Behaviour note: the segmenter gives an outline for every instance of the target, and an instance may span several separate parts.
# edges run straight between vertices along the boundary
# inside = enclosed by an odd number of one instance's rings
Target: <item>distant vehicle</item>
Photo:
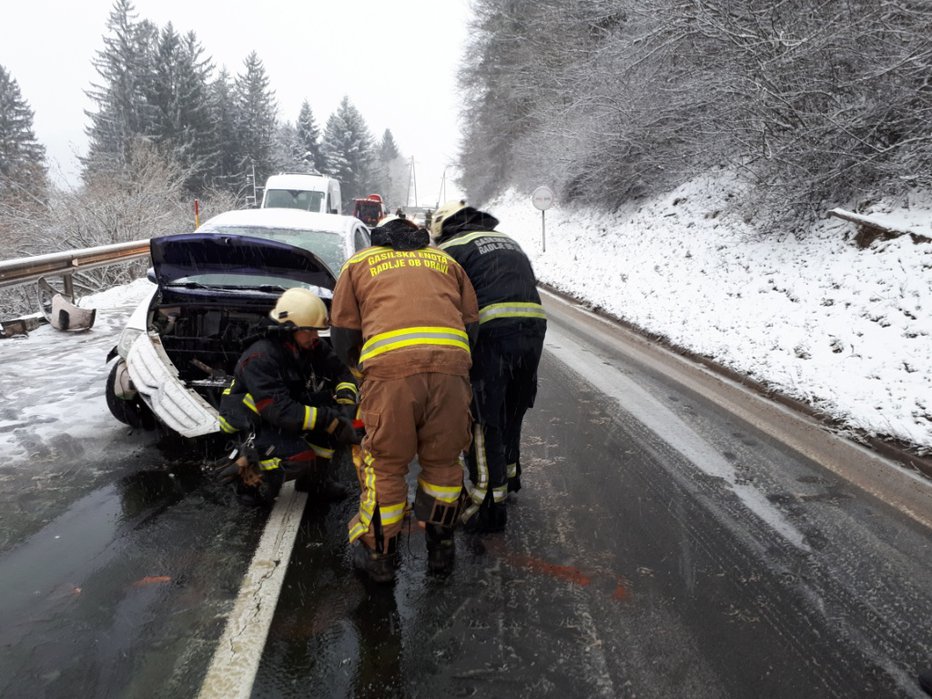
[[[319,213],[339,214],[342,210],[341,188],[339,181],[331,177],[318,174],[293,174],[284,173],[271,176],[266,180],[262,201],[261,208],[290,208]]]
[[[362,221],[371,228],[377,225],[379,220],[381,220],[386,214],[383,201],[379,194],[369,194],[367,197],[354,199],[353,215]]]
[[[437,208],[435,207],[408,206],[403,208],[403,211],[406,217],[411,220],[419,226],[424,227],[426,223],[426,215],[428,211],[432,212]]]
[[[313,289],[329,307],[338,272],[347,259],[370,244],[368,228],[354,217],[278,209],[253,209],[225,212],[208,220],[195,232],[152,238],[151,243],[153,292],[135,309],[107,361],[115,359],[106,383],[105,396],[110,411],[118,420],[134,427],[152,427],[158,423],[187,438],[218,433],[218,406],[223,391],[229,387],[236,363],[253,326],[271,310],[282,290],[297,286]]]

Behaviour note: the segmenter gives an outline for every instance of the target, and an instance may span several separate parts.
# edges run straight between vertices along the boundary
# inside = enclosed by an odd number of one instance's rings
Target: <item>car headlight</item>
[[[118,342],[117,349],[118,355],[125,360],[128,356],[130,348],[135,340],[144,333],[141,329],[128,327],[122,331]]]

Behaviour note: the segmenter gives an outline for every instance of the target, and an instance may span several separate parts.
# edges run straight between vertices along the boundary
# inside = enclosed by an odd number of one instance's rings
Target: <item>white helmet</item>
[[[283,325],[290,324],[294,325],[296,329],[316,329],[320,330],[329,328],[326,307],[323,301],[313,292],[305,288],[295,287],[286,290],[279,298],[275,306],[270,313],[270,318]]]
[[[383,227],[396,221],[399,221],[406,225],[410,228],[414,229],[418,228],[417,224],[404,216],[400,216],[395,214],[391,214],[380,219],[376,227]]]
[[[434,213],[431,221],[430,230],[431,235],[435,240],[441,236],[444,221],[463,209],[467,207],[465,200],[452,200],[440,205]]]

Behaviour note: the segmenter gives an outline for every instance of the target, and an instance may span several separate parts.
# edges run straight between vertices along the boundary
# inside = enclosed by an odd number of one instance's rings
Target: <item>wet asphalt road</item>
[[[508,531],[480,538],[458,533],[457,571],[446,580],[427,576],[423,535],[414,527],[403,537],[401,569],[394,587],[374,587],[351,572],[344,529],[354,504],[308,505],[253,691],[255,697],[344,696],[668,696],[729,697],[920,696],[912,674],[932,660],[932,546],[927,528],[652,371],[646,372],[605,345],[579,346],[577,333],[565,334],[554,324],[542,366],[539,399],[525,422],[524,489],[510,501]],[[115,424],[79,439],[81,449],[60,448],[2,465],[0,584],[0,696],[190,696],[195,694],[264,522],[264,514],[235,506],[227,492],[200,475],[205,453],[176,454]],[[606,388],[616,374],[636,382],[651,398],[632,412]],[[584,380],[559,359],[569,351],[603,367],[604,380]],[[56,443],[56,434],[34,423],[24,432],[35,443]],[[664,419],[663,438],[641,421],[647,411]],[[102,375],[86,379],[88,391],[104,386]],[[5,398],[17,395],[15,386],[0,384]],[[698,448],[692,456],[683,455],[683,443]]]
[[[928,532],[748,429],[711,410],[694,397],[665,390],[662,398],[687,419],[709,411],[696,423],[712,444],[720,440],[730,457],[805,540],[802,549],[750,511],[721,481],[698,472],[689,462],[548,356],[544,359],[540,396],[527,422],[524,489],[510,502],[508,531],[480,538],[459,534],[457,570],[448,580],[428,577],[423,537],[415,527],[404,540],[402,569],[394,589],[368,585],[350,574],[342,539],[347,508],[307,512],[253,692],[254,697],[303,696],[597,696],[794,697],[918,695],[910,669],[932,657],[932,574]]]

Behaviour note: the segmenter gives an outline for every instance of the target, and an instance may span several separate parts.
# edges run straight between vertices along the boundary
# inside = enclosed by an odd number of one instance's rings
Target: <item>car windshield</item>
[[[263,208],[292,208],[317,212],[321,212],[323,199],[325,193],[321,191],[297,190],[267,190]]]
[[[297,229],[274,228],[250,226],[219,225],[215,228],[205,226],[198,230],[202,232],[224,233],[270,239],[304,249],[312,252],[324,262],[336,276],[347,259],[346,246],[342,235],[334,232]]]

